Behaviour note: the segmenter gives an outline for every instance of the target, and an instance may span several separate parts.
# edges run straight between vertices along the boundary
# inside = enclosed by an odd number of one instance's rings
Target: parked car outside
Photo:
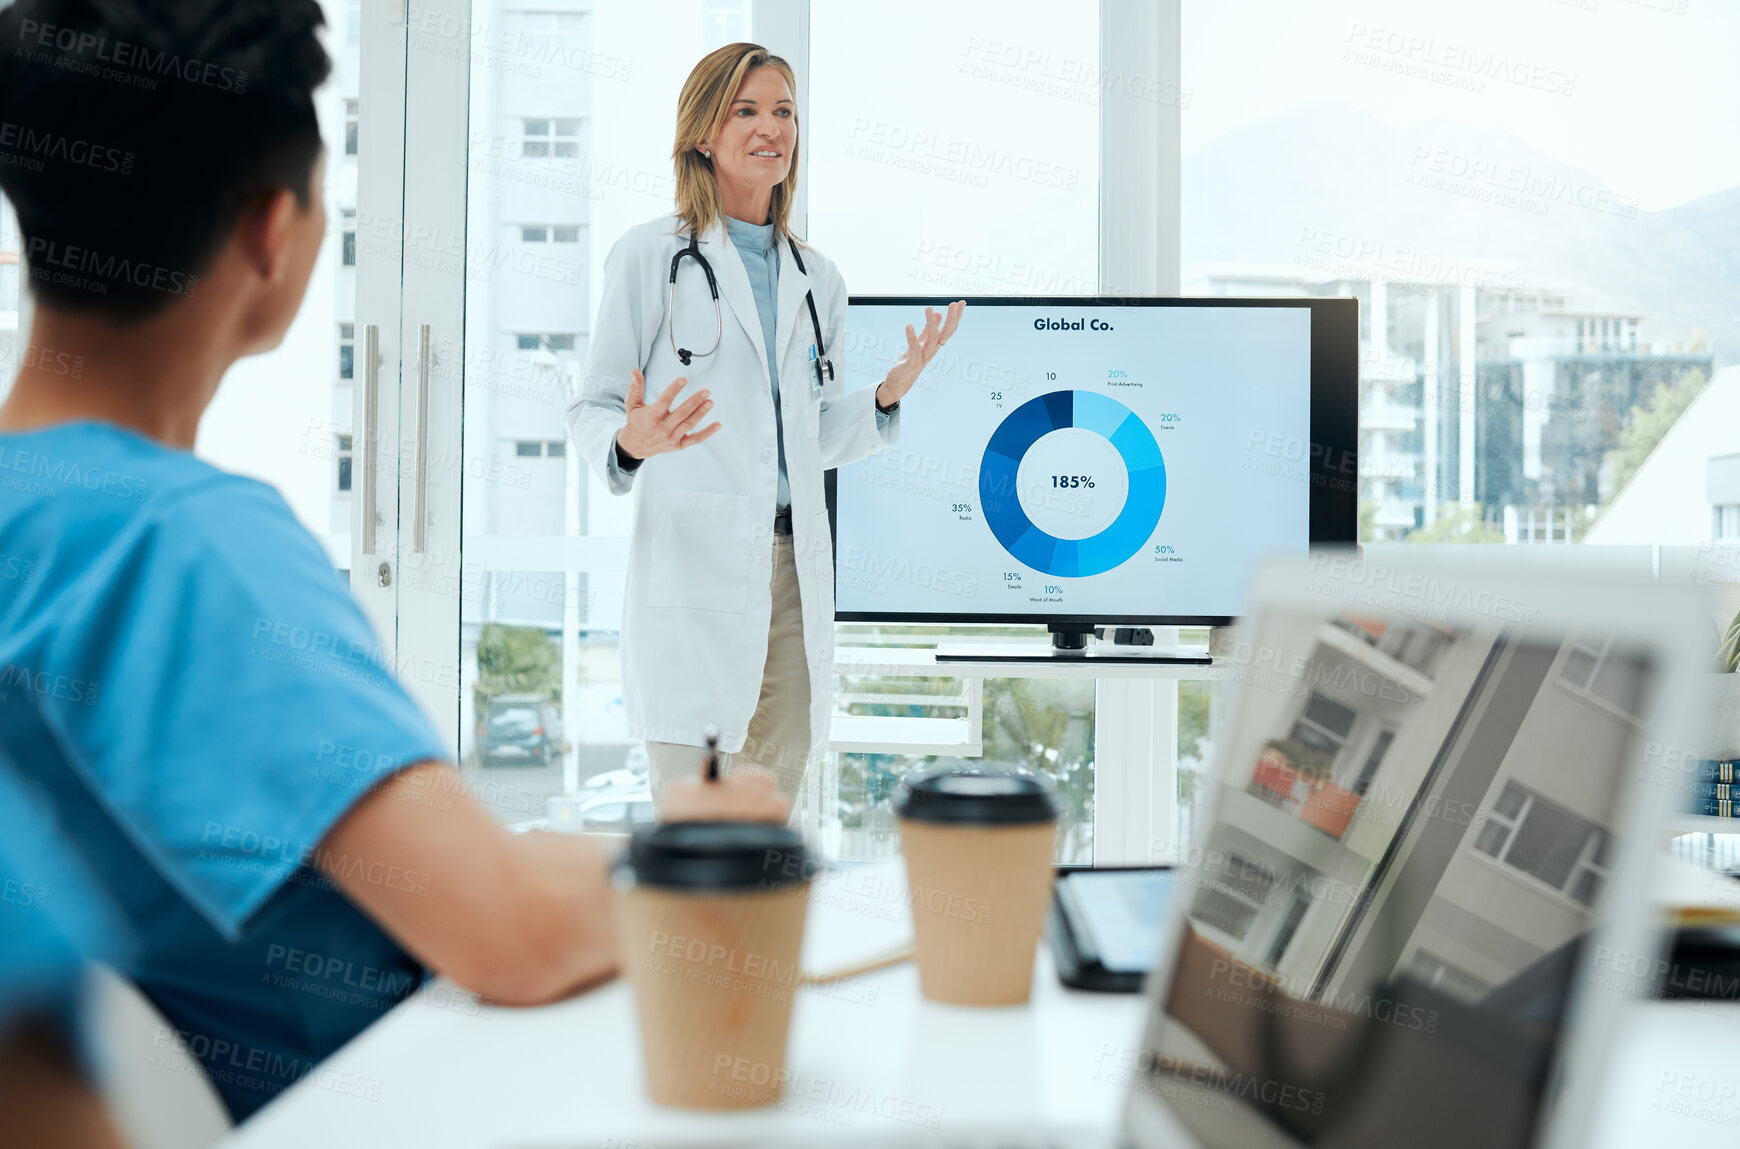
[[[650,789],[644,785],[636,791],[604,794],[583,804],[579,812],[579,823],[576,829],[580,832],[608,832],[629,833],[636,825],[654,822],[653,804]]]
[[[582,794],[588,796],[595,794],[612,794],[646,789],[648,785],[649,762],[647,753],[643,744],[637,743],[629,748],[621,768],[602,772],[586,780],[581,787]]]
[[[548,695],[496,695],[477,731],[477,754],[479,767],[506,766],[547,766],[559,761],[562,753],[562,733],[560,712]]]

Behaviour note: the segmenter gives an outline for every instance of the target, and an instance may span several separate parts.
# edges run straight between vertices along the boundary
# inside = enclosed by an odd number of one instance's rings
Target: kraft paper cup
[[[895,800],[914,922],[914,946],[924,997],[948,1004],[987,1006],[1021,1004],[1029,999],[1034,958],[1052,891],[1057,805],[1051,781],[1038,775],[947,771],[914,776],[903,782]]]
[[[622,967],[634,991],[648,1095],[656,1104],[715,1110],[768,1106],[778,1100],[786,1080],[785,1057],[793,998],[799,985],[799,960],[812,866],[797,832],[768,823],[691,822],[666,824],[636,832],[614,872]]]

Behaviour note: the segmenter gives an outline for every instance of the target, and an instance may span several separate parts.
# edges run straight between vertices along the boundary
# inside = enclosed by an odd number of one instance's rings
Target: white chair
[[[134,1149],[207,1149],[233,1129],[228,1113],[197,1059],[176,1038],[174,1028],[132,982],[110,968],[97,965],[87,980],[88,1036],[96,1055],[100,1091],[110,1113]]]

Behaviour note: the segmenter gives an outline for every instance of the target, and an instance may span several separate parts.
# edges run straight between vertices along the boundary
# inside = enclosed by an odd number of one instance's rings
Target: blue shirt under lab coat
[[[770,377],[778,446],[778,473],[776,509],[789,509],[790,492],[783,438],[783,419],[780,409],[776,341],[778,282],[782,254],[775,240],[775,228],[771,222],[759,226],[726,215],[725,220],[728,237],[740,256],[748,275],[763,333]],[[877,410],[878,429],[886,427],[891,411]],[[802,321],[808,322],[807,307]]]

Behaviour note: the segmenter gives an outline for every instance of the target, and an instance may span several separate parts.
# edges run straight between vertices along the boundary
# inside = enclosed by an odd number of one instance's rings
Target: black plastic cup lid
[[[667,823],[635,830],[616,868],[640,885],[689,890],[742,890],[788,886],[805,882],[813,876],[813,867],[798,831],[770,823],[699,821]]]
[[[1052,780],[1041,775],[1015,773],[953,770],[912,775],[902,781],[895,797],[894,808],[900,818],[916,821],[967,824],[998,825],[1029,824],[1055,821],[1059,812]]]

